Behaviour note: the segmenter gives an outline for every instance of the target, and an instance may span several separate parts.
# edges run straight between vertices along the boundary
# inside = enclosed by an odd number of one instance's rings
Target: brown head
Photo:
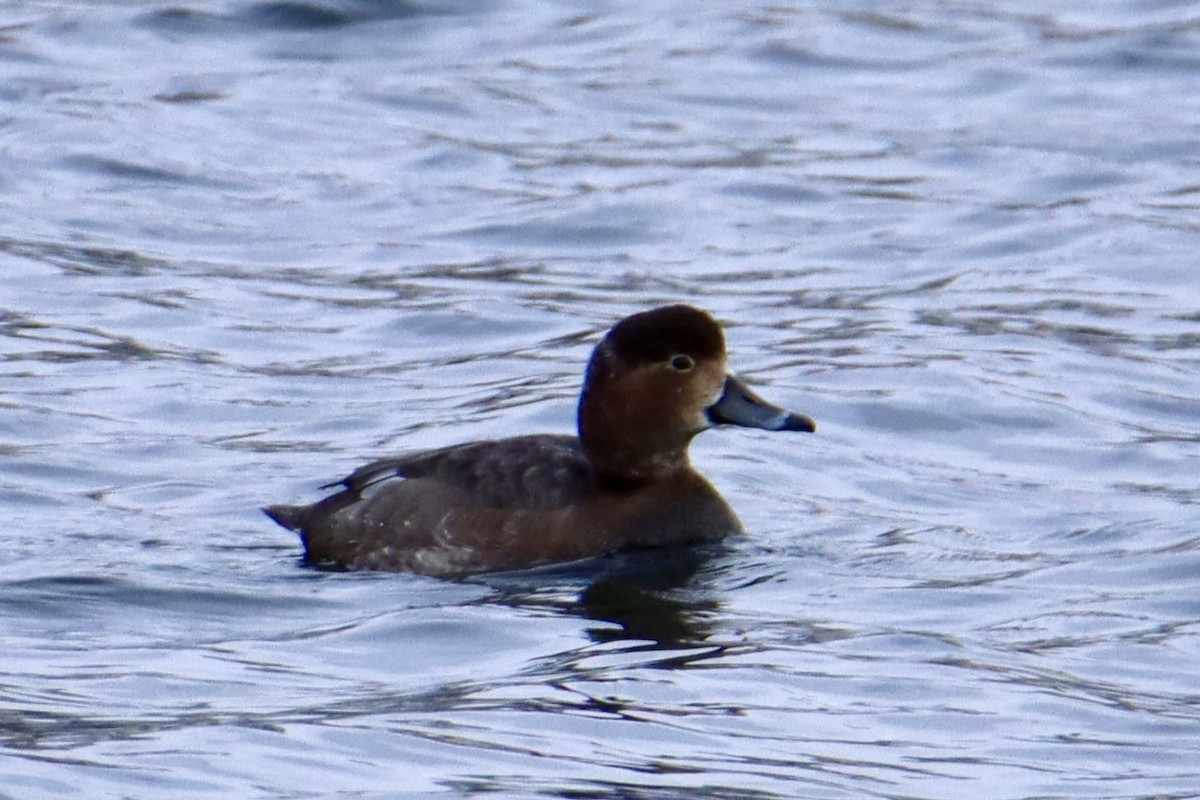
[[[787,412],[764,401],[727,370],[724,336],[716,320],[706,312],[687,305],[670,305],[630,316],[617,323],[596,347],[589,362],[578,412],[579,433],[583,448],[601,480],[617,484],[636,483],[689,468],[687,449],[692,437],[715,424],[732,424],[774,430],[815,431],[815,424],[807,417]]]

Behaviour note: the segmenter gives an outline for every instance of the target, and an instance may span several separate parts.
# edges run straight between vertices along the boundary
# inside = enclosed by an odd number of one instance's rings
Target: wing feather
[[[576,437],[564,435],[533,435],[470,443],[410,453],[378,460],[359,468],[341,480],[321,488],[339,487],[358,493],[393,478],[408,478],[429,480],[467,492],[482,507],[549,509],[564,506],[587,490],[592,480],[591,469]]]

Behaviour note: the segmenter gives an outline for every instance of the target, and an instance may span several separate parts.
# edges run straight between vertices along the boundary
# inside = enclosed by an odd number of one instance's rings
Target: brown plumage
[[[578,413],[579,436],[533,435],[457,445],[374,461],[332,485],[341,490],[310,506],[270,506],[263,511],[283,526],[301,533],[309,563],[352,569],[395,570],[449,576],[517,568],[596,555],[632,547],[669,545],[716,539],[741,530],[736,516],[712,486],[690,466],[686,447],[695,435],[714,424],[734,424],[774,430],[813,431],[811,419],[772,407],[726,371],[724,339],[718,324],[706,312],[678,304],[636,314],[619,322],[596,347],[587,367]]]

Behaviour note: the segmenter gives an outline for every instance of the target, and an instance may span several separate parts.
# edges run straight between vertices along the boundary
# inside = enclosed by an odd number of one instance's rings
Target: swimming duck
[[[690,464],[687,447],[695,435],[715,425],[736,425],[776,431],[816,431],[813,419],[770,405],[727,369],[724,333],[707,312],[687,305],[669,305],[621,319],[594,349],[587,367],[577,413],[578,436],[543,434],[461,444],[377,460],[322,488],[338,490],[319,502],[307,506],[273,505],[262,510],[276,522],[301,534],[308,564],[354,570],[386,570],[448,576],[517,569],[599,555],[631,548],[674,545],[716,540],[741,531],[741,523],[724,499]]]

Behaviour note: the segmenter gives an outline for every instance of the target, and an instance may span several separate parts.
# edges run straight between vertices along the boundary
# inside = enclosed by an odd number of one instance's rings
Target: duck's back
[[[473,503],[483,507],[513,507],[537,509],[551,509],[571,503],[587,490],[591,482],[591,469],[576,436],[546,434],[468,443],[441,448],[414,452],[376,461],[359,468],[344,479],[323,488],[338,486],[354,491],[369,491],[372,486],[391,478],[426,479],[467,492]]]
[[[264,511],[279,523],[302,534],[308,562],[352,569],[388,569],[437,574],[453,574],[505,567],[524,558],[540,560],[519,537],[531,538],[531,527],[548,528],[569,509],[584,502],[592,487],[591,469],[576,437],[561,435],[538,435],[471,443],[412,453],[368,463],[334,485],[343,490],[310,506],[270,506]]]

